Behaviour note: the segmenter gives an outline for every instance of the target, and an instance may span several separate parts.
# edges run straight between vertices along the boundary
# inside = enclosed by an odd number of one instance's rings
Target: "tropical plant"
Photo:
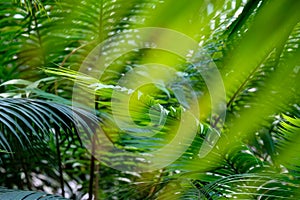
[[[12,190],[1,188],[0,187],[1,192],[0,197],[2,199],[10,200],[21,199],[28,200],[35,199],[39,199],[44,200],[51,199],[66,200],[66,199],[56,195],[50,195],[42,192],[24,191]]]
[[[300,129],[299,74],[300,2],[295,0],[288,1],[274,0],[210,0],[206,1],[134,0],[41,1],[15,1],[3,0],[0,4],[0,39],[1,43],[0,70],[0,150],[0,185],[13,189],[0,189],[0,198],[24,198],[37,199],[46,194],[38,192],[22,191],[16,189],[38,190],[75,199],[290,199],[300,199],[300,178],[299,137]],[[193,94],[198,99],[200,111],[199,118],[185,118],[186,137],[181,138],[185,150],[179,158],[160,169],[146,172],[136,170],[135,166],[144,162],[137,155],[149,155],[162,148],[175,137],[182,124],[181,118],[189,107]],[[156,48],[154,43],[147,48],[139,48],[139,41],[144,27],[157,27],[180,32],[199,44],[199,48],[193,50],[185,57]],[[211,112],[214,102],[210,97],[221,92],[220,85],[213,85],[213,92],[207,81],[216,78],[212,65],[216,67],[223,81],[226,94],[226,115]],[[164,75],[162,67],[151,67],[146,63],[158,63],[175,68],[177,76],[169,82],[156,81],[135,89],[133,84]],[[107,59],[112,61],[99,79],[95,57],[89,57],[98,50],[108,53]],[[161,34],[157,43],[178,47],[186,45],[168,35]],[[174,147],[162,155],[156,154],[158,160],[168,160],[179,154],[182,149]],[[121,127],[119,122],[123,120],[124,110],[130,114],[135,126]],[[123,40],[133,47],[133,51],[120,55],[123,50]],[[101,143],[102,137],[95,133],[101,128],[108,139],[106,143]],[[204,156],[198,155],[205,144],[212,145]],[[122,151],[103,151],[109,148],[109,142]],[[128,100],[129,106],[123,108],[122,99]],[[145,136],[153,131],[157,135],[150,137]],[[82,70],[87,64],[92,70]],[[222,111],[224,107],[221,101],[218,105]],[[190,142],[189,132],[194,135]],[[120,170],[125,164],[127,170]],[[139,76],[130,75],[135,71]],[[86,104],[86,99],[93,101]]]

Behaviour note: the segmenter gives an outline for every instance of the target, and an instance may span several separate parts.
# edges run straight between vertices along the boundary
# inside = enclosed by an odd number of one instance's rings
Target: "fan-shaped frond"
[[[60,200],[67,200],[67,199],[57,195],[53,195],[47,194],[43,192],[31,191],[13,190],[12,189],[0,188],[0,199],[11,200],[46,200],[50,199],[55,200],[53,199]]]

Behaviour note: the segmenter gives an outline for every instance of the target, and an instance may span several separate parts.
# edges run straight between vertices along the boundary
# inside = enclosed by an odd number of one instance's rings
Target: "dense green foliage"
[[[58,199],[63,197],[46,195],[46,193],[59,195],[72,199],[287,199],[300,199],[300,75],[300,0],[201,0],[197,1],[153,0],[24,0],[20,1],[2,0],[0,6],[0,187],[0,199]],[[154,76],[155,72],[145,70],[144,63],[159,63],[174,67],[191,85],[194,93],[199,100],[200,114],[197,130],[191,129],[195,136],[182,155],[168,166],[149,172],[141,172],[134,170],[137,160],[131,157],[135,153],[153,152],[163,147],[176,133],[178,123],[188,101],[177,91],[190,90],[177,78],[172,85],[157,83],[138,88],[138,92],[132,94],[129,111],[134,122],[142,127],[152,127],[152,130],[129,128],[121,130],[113,119],[113,92],[125,96],[130,94],[130,89],[123,86],[119,81],[127,73],[134,69],[140,70],[140,76],[132,82]],[[193,64],[171,53],[153,49],[137,49],[114,60],[100,80],[78,71],[84,60],[97,45],[122,33],[130,37],[130,30],[145,27],[159,27],[177,31],[188,36],[200,45],[199,51],[193,53]],[[222,77],[226,94],[226,116],[211,113],[210,89],[202,74],[209,73],[212,64],[216,65]],[[92,156],[86,147],[86,140],[94,139],[95,124],[100,124],[110,141],[124,152],[107,152],[101,155],[101,161]],[[80,104],[74,105],[74,83],[88,94],[95,95],[94,111]],[[204,158],[197,154],[209,135],[220,133],[220,138],[209,153]],[[153,118],[160,122],[164,120],[164,127],[151,137],[142,137],[138,135],[156,129],[151,123]],[[129,157],[125,164],[130,168],[125,171],[115,170],[123,164],[119,157]],[[122,51],[121,42],[109,46],[116,54]],[[175,148],[158,158],[171,158],[179,150]],[[166,40],[179,46],[184,45],[177,41],[161,36],[161,40]],[[122,114],[124,108],[120,106],[115,109]],[[87,138],[80,135],[82,131],[87,133]],[[193,121],[185,121],[188,128]],[[102,150],[108,148],[105,142]],[[203,51],[210,56],[203,56]]]

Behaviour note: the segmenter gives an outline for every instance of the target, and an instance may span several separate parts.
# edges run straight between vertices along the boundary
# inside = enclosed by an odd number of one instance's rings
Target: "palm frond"
[[[17,140],[17,144],[13,144],[24,146],[23,141],[30,145],[30,138],[45,139],[49,138],[49,135],[54,132],[53,128],[58,125],[60,131],[54,134],[64,134],[71,139],[79,136],[78,134],[74,135],[74,131],[77,125],[82,125],[84,129],[89,132],[90,130],[89,126],[83,117],[84,116],[92,116],[89,112],[75,108],[74,110],[70,107],[58,103],[43,101],[43,100],[8,98],[0,98],[1,120],[1,138],[2,148],[9,150],[11,150],[12,144],[7,143],[7,139],[12,137]]]
[[[1,186],[0,191],[0,199],[13,200],[45,200],[52,199],[63,200],[67,200],[67,199],[57,195],[51,195],[43,192],[31,191],[14,190],[10,189],[2,188]]]

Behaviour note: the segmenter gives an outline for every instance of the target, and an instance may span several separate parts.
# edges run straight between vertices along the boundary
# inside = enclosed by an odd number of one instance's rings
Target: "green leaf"
[[[0,85],[0,86],[11,85],[27,85],[27,86],[33,83],[31,82],[26,80],[20,79],[12,79],[14,80],[10,80],[5,82]]]
[[[67,199],[57,195],[53,195],[47,194],[43,192],[31,191],[13,190],[0,187],[0,199],[11,200],[50,200],[67,200]]]

